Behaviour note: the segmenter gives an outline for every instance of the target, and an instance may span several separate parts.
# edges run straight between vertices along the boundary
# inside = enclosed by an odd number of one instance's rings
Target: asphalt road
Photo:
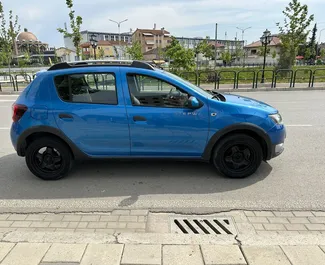
[[[11,106],[16,96],[0,96],[0,183],[0,210],[17,211],[31,211],[35,212],[49,210],[68,211],[99,210],[104,211],[119,207],[148,208],[159,211],[198,212],[211,212],[234,209],[317,210],[325,210],[325,91],[299,92],[252,92],[243,94],[266,102],[278,108],[282,114],[287,128],[287,139],[285,145],[285,152],[279,157],[269,162],[263,164],[256,174],[246,179],[229,179],[222,177],[216,173],[212,166],[203,163],[169,162],[154,161],[137,162],[96,161],[84,163],[78,163],[68,177],[56,182],[45,182],[35,177],[28,171],[23,158],[18,157],[12,148],[9,136],[9,129],[11,121]]]

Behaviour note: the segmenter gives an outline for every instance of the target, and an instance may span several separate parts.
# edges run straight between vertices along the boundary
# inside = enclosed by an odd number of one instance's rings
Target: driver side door
[[[130,127],[131,155],[136,156],[178,157],[201,157],[207,142],[209,123],[208,107],[205,105],[198,109],[191,109],[186,106],[187,100],[191,95],[187,92],[172,84],[153,76],[140,74],[127,74],[128,91],[132,99],[131,104],[127,106],[127,110]]]

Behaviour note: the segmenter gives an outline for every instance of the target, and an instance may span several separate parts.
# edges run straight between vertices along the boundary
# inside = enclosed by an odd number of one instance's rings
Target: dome
[[[27,29],[25,29],[25,31],[20,33],[17,37],[17,41],[21,42],[26,41],[24,42],[30,41],[34,42],[37,41],[37,37],[32,33],[27,31]]]

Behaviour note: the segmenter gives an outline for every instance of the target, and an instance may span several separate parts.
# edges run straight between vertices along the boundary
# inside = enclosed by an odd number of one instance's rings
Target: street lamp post
[[[244,35],[245,31],[252,28],[253,27],[248,27],[244,29],[237,27],[236,28],[240,30],[241,30],[242,34],[243,49],[243,66],[245,66],[245,58],[246,56],[244,50],[245,43],[244,40]]]
[[[90,39],[90,43],[94,51],[94,58],[96,61],[96,50],[98,41],[94,38],[96,38],[96,35],[94,34],[92,34]]]
[[[261,38],[260,39],[261,42],[264,47],[264,58],[262,74],[262,78],[261,83],[264,83],[265,81],[265,75],[266,59],[267,49],[267,45],[269,45],[272,40],[271,32],[270,31],[266,29],[263,34]]]
[[[109,21],[110,21],[117,24],[118,26],[118,31],[119,41],[118,39],[119,43],[118,41],[119,45],[119,49],[121,50],[121,37],[120,28],[121,24],[129,20],[127,19],[126,19],[122,21],[120,21],[120,22],[109,19]],[[120,57],[118,53],[118,58]]]

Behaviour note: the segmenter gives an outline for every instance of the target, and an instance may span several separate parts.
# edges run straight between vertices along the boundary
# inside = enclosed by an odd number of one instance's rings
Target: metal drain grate
[[[206,234],[229,235],[233,235],[237,234],[237,232],[233,222],[231,218],[225,217],[220,218],[206,217],[208,218],[202,217],[178,217],[176,218],[172,218],[171,223],[171,231],[175,233],[192,234]]]

